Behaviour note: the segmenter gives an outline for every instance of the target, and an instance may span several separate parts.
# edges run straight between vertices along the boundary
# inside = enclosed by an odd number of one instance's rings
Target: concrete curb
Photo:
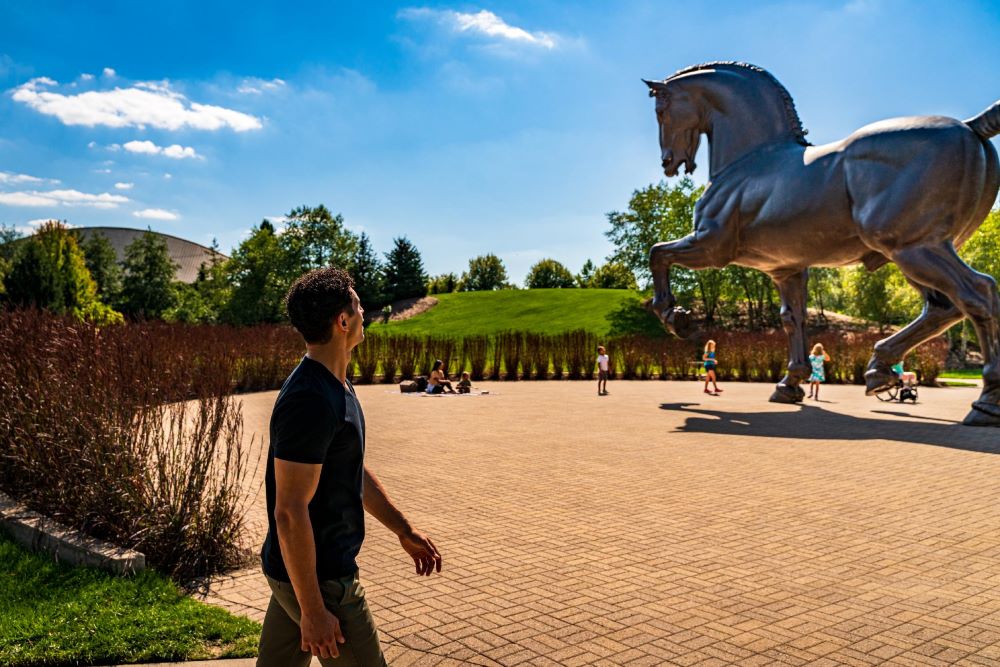
[[[0,524],[17,542],[33,551],[48,553],[58,562],[64,562],[74,565],[100,568],[119,575],[137,572],[145,569],[145,556],[140,552],[119,547],[103,541],[83,535],[24,507],[0,491]]]

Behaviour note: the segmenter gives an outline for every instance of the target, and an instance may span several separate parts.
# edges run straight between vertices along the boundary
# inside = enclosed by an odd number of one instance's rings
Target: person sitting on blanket
[[[460,380],[457,385],[458,389],[457,390],[459,394],[470,394],[472,387],[470,378],[470,374],[467,372],[463,372]]]
[[[456,393],[446,375],[443,361],[439,359],[434,362],[426,391],[429,394],[441,394],[446,392],[451,393]]]

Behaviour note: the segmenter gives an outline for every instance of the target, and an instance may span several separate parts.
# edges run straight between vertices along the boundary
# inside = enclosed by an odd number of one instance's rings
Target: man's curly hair
[[[332,326],[336,318],[345,311],[353,315],[354,311],[351,290],[354,286],[354,281],[346,271],[332,267],[313,270],[299,277],[290,288],[285,298],[285,303],[288,316],[292,324],[303,337],[307,343],[322,344],[329,342],[332,335]]]

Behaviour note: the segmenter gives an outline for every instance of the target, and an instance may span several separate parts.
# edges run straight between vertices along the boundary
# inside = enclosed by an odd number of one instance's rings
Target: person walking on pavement
[[[273,594],[263,622],[257,667],[307,667],[314,655],[325,665],[375,667],[386,664],[375,624],[360,583],[356,559],[365,535],[364,512],[368,512],[397,536],[401,545],[414,562],[417,576],[441,572],[442,558],[431,539],[414,528],[392,501],[374,473],[365,464],[365,418],[347,371],[353,349],[364,340],[363,311],[349,275],[340,269],[324,268],[302,275],[292,286],[285,299],[289,320],[305,340],[306,354],[286,380],[276,400],[270,423],[270,438],[265,479],[268,530],[261,553],[263,570]]]

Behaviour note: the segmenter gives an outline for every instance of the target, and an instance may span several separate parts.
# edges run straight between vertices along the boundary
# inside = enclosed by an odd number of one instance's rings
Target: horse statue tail
[[[965,121],[966,124],[979,136],[985,140],[994,136],[1000,134],[1000,100],[974,118]]]

